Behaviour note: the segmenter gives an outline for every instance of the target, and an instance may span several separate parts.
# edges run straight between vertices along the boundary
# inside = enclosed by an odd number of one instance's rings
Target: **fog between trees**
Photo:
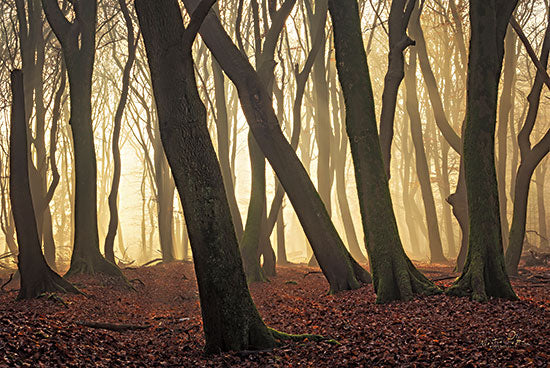
[[[356,288],[372,279],[364,268],[368,254],[379,301],[410,298],[414,293],[438,292],[409,262],[454,263],[463,276],[451,291],[481,299],[491,296],[513,297],[513,291],[501,293],[500,281],[509,286],[504,269],[516,274],[522,249],[548,253],[548,152],[550,148],[548,75],[536,70],[546,68],[550,46],[548,1],[493,1],[491,11],[498,13],[493,33],[477,36],[475,25],[486,22],[477,3],[460,0],[411,2],[403,1],[221,1],[214,4],[194,43],[191,39],[192,60],[165,32],[186,35],[180,20],[166,14],[166,24],[154,22],[167,7],[180,8],[185,27],[195,27],[187,9],[195,9],[199,1],[165,1],[154,6],[126,4],[123,0],[84,1],[74,9],[70,2],[9,0],[1,2],[0,69],[1,189],[2,267],[14,268],[18,242],[10,200],[9,141],[12,101],[9,72],[16,67],[23,70],[30,180],[38,236],[48,266],[62,273],[99,272],[120,275],[113,263],[190,260],[192,253],[182,203],[188,203],[187,221],[197,234],[209,228],[198,215],[213,216],[214,228],[238,242],[248,282],[264,281],[276,274],[276,266],[298,261],[320,266],[333,292]],[[502,269],[495,280],[470,281],[474,261],[466,254],[469,245],[493,244],[483,251],[493,269]],[[178,127],[195,121],[186,105],[194,95],[193,71],[199,98],[190,104],[199,122],[203,117],[219,162],[219,174],[207,179],[218,167],[207,155],[208,136]],[[227,204],[207,214],[209,193],[198,193],[220,178],[227,196],[212,195]],[[195,193],[196,198],[180,198],[183,193]],[[487,291],[476,290],[485,281]],[[269,337],[255,345],[270,344]]]

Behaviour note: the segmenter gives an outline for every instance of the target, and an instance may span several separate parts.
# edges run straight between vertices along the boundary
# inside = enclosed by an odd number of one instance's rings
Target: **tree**
[[[550,128],[536,144],[532,145],[530,138],[535,126],[540,103],[542,89],[544,84],[550,89],[550,79],[546,72],[550,51],[550,15],[549,17],[539,60],[535,54],[521,29],[514,19],[510,22],[527,48],[529,55],[537,67],[537,72],[530,92],[527,98],[529,107],[522,127],[518,135],[518,141],[521,160],[515,177],[513,211],[513,215],[509,235],[509,243],[505,257],[508,274],[516,275],[523,247],[526,229],[527,208],[529,191],[532,175],[539,164],[550,151]]]
[[[494,0],[488,1],[470,0],[470,13],[471,33],[467,85],[467,109],[463,143],[463,153],[469,215],[469,232],[468,251],[464,271],[447,292],[452,295],[469,296],[478,301],[485,301],[489,296],[510,299],[517,298],[512,288],[506,272],[504,261],[500,220],[500,213],[494,156],[495,148],[495,132],[498,88],[504,53],[504,39],[508,23],[517,0]]]
[[[206,110],[199,96],[196,85],[191,48],[195,35],[214,0],[203,1],[193,13],[188,27],[184,28],[177,0],[136,0],[135,5],[146,48],[157,107],[162,142],[173,174],[183,207],[192,247],[201,305],[207,352],[269,348],[275,346],[276,339],[289,336],[268,328],[263,322],[250,296],[246,282],[221,172],[206,124]]]
[[[415,293],[434,294],[440,290],[416,269],[403,250],[392,205],[378,134],[374,105],[374,100],[365,50],[362,39],[358,5],[356,0],[329,0],[329,9],[334,29],[334,40],[338,73],[345,100],[346,110],[346,128],[349,138],[355,170],[356,182],[364,231],[374,285],[378,303],[388,302],[394,300],[409,300]]]
[[[76,288],[67,281],[62,278],[49,267],[42,252],[30,188],[28,165],[27,130],[23,81],[23,74],[21,70],[15,70],[11,73],[12,107],[10,141],[10,197],[19,247],[18,266],[21,277],[21,287],[17,299],[35,298],[46,292],[79,292]]]
[[[95,29],[97,13],[97,0],[86,0],[74,3],[75,19],[71,22],[65,17],[56,0],[42,0],[44,11],[51,27],[61,45],[67,70],[70,89],[70,105],[71,109],[70,124],[73,137],[75,169],[75,199],[74,210],[75,224],[74,245],[70,268],[67,274],[90,273],[99,272],[116,276],[122,276],[120,270],[113,264],[107,260],[100,254],[97,215],[97,183],[96,162],[91,113],[91,92],[95,47]]]
[[[392,0],[388,21],[389,29],[389,40],[388,67],[384,82],[384,88],[382,98],[382,105],[380,121],[380,143],[387,176],[390,177],[391,144],[393,139],[394,122],[397,94],[401,83],[404,77],[404,59],[403,52],[407,47],[416,44],[408,36],[406,32],[410,17],[417,1],[415,0]]]
[[[270,163],[289,198],[299,218],[303,228],[311,244],[320,266],[329,283],[331,293],[346,290],[359,288],[362,283],[370,282],[370,275],[354,260],[346,249],[306,171],[289,143],[283,134],[273,108],[270,96],[263,85],[258,75],[247,60],[232,42],[215,15],[211,12],[206,18],[200,32],[202,38],[224,71],[236,86],[244,113],[248,123],[260,148]],[[200,1],[194,0],[183,0],[187,10],[194,9]]]
[[[114,242],[119,224],[118,208],[117,208],[121,171],[121,163],[119,142],[122,119],[128,95],[130,82],[130,73],[136,56],[137,40],[135,42],[133,23],[128,10],[125,0],[118,0],[124,18],[127,30],[127,43],[128,57],[123,68],[122,88],[120,97],[114,119],[114,124],[112,140],[112,146],[114,165],[114,169],[111,190],[108,200],[110,215],[108,230],[105,241],[105,258],[115,265],[114,248]]]

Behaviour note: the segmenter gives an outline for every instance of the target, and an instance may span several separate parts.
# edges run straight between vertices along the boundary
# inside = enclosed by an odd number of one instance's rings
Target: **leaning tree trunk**
[[[356,182],[363,224],[373,279],[374,289],[377,294],[377,302],[381,303],[396,300],[409,300],[416,293],[430,294],[439,292],[439,289],[416,269],[403,250],[392,205],[377,129],[373,95],[365,51],[362,40],[357,0],[329,0],[329,8],[334,29],[334,40],[338,73],[346,104],[346,124],[355,170]]]
[[[346,249],[306,171],[282,132],[272,105],[271,97],[250,64],[233,43],[214,14],[210,13],[206,18],[200,32],[203,39],[223,69],[236,86],[244,113],[256,140],[278,177],[294,208],[312,246],[319,264],[329,283],[331,293],[357,288],[370,280],[370,275],[354,260]],[[194,9],[200,1],[197,0],[183,0],[188,9]]]
[[[162,142],[180,195],[191,242],[200,297],[207,352],[270,348],[275,345],[276,339],[289,337],[266,327],[252,301],[246,282],[220,168],[209,134],[206,121],[206,110],[199,96],[196,85],[191,48],[193,40],[202,20],[213,1],[202,3],[194,13],[187,29],[184,28],[177,0],[136,0],[135,5],[145,44],[152,78],[153,90],[157,107]]]
[[[43,254],[37,229],[37,224],[31,195],[29,179],[28,164],[27,131],[25,115],[25,104],[23,82],[23,74],[20,70],[16,70],[11,73],[11,86],[13,102],[11,120],[10,143],[10,199],[19,244],[18,267],[21,277],[21,287],[17,299],[35,298],[46,292],[79,292],[76,288],[53,271],[47,264]]]
[[[469,296],[476,301],[486,301],[488,297],[497,297],[509,299],[517,298],[512,288],[506,272],[503,254],[498,193],[495,164],[495,132],[498,88],[502,66],[504,50],[504,39],[508,22],[517,2],[516,0],[494,0],[490,1],[470,0],[470,11],[471,34],[467,86],[467,110],[463,144],[463,152],[469,214],[469,237],[467,258],[463,272],[447,292],[452,295]]]
[[[75,222],[74,245],[70,268],[67,274],[90,273],[99,272],[115,276],[123,277],[121,271],[113,264],[107,261],[100,253],[99,245],[97,209],[97,181],[96,162],[93,131],[92,126],[92,108],[91,103],[92,81],[95,47],[95,29],[97,13],[97,2],[93,0],[85,2],[78,2],[74,9],[76,14],[73,22],[69,22],[62,12],[56,0],[42,0],[45,13],[51,27],[61,44],[68,75],[70,90],[70,123],[73,137],[75,174],[75,192],[74,215]]]

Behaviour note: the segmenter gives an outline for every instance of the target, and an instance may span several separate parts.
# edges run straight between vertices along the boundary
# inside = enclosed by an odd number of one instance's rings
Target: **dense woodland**
[[[301,365],[370,366],[470,364],[545,366],[550,352],[541,340],[550,332],[550,238],[549,227],[550,77],[547,70],[550,47],[550,1],[544,0],[44,0],[0,0],[0,305],[0,335],[6,342],[3,364],[90,365]],[[371,345],[373,331],[352,336],[343,331],[393,323],[395,316],[412,321],[408,329],[394,329],[394,346],[383,336],[381,346]],[[55,344],[29,338],[44,330],[46,341],[63,329],[77,340],[93,342],[71,355]],[[108,346],[114,337],[119,343],[155,339],[156,349],[147,353],[137,348],[123,358]],[[463,344],[454,332],[477,325],[476,336]],[[167,327],[166,319],[188,327]],[[414,344],[404,331],[416,330]],[[501,340],[488,340],[492,330]],[[36,348],[24,349],[33,340]]]

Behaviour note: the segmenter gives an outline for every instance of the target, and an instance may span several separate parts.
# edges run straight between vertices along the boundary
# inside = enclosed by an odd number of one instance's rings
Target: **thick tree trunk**
[[[78,290],[67,281],[63,279],[48,266],[43,255],[37,229],[35,213],[31,195],[28,170],[27,131],[25,112],[25,104],[23,82],[23,73],[19,70],[14,70],[11,75],[11,87],[13,103],[12,107],[10,141],[10,197],[19,246],[18,267],[21,277],[21,287],[17,299],[35,298],[46,292],[78,292]]]
[[[206,124],[206,111],[197,91],[190,45],[186,48],[183,44],[189,42],[189,29],[185,31],[178,4],[175,0],[162,0],[156,1],[136,0],[135,4],[146,47],[152,78],[154,95],[157,104],[162,142],[173,173],[184,211],[192,247],[201,305],[207,352],[268,348],[275,345],[275,339],[263,322],[251,299],[244,274],[221,172]]]
[[[272,106],[272,102],[270,97],[253,68],[232,42],[212,11],[206,18],[200,32],[203,39],[227,75],[236,85],[243,110],[257,143],[269,161],[290,199],[322,269],[329,282],[331,292],[358,288],[363,283],[370,281],[370,275],[354,260],[346,249],[306,171],[283,134]],[[194,9],[199,2],[198,0],[183,0],[188,9]]]
[[[427,294],[439,292],[438,288],[416,269],[403,250],[392,205],[377,129],[373,95],[365,51],[362,40],[357,0],[329,0],[329,8],[334,29],[334,40],[338,73],[346,103],[346,125],[354,163],[357,188],[367,247],[373,278],[374,289],[377,294],[377,302],[381,303],[396,300],[408,300],[416,293],[423,293]]]
[[[485,301],[489,297],[497,297],[509,299],[517,299],[509,281],[504,262],[500,221],[500,213],[494,154],[498,86],[501,72],[504,49],[504,38],[508,22],[517,2],[513,0],[494,0],[490,1],[470,0],[470,10],[471,34],[468,70],[467,106],[466,123],[463,142],[463,153],[469,212],[469,234],[468,251],[465,266],[461,275],[448,291],[451,295],[469,296],[476,301]]]

